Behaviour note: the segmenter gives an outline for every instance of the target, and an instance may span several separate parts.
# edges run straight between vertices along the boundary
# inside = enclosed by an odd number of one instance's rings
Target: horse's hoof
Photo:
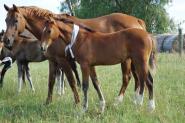
[[[143,95],[138,94],[140,95],[136,96],[134,103],[137,105],[141,105],[140,106],[143,104]]]
[[[83,113],[87,112],[88,108],[88,103],[87,105],[83,105],[82,112]]]
[[[115,98],[114,106],[116,106],[123,102],[123,96],[121,95]]]
[[[103,113],[105,109],[105,101],[103,100],[104,101],[100,101],[100,113]]]
[[[17,95],[19,95],[21,91],[21,89],[18,89],[17,91]]]
[[[51,99],[47,99],[45,103],[45,105],[49,105],[52,101]]]
[[[81,87],[79,87],[77,88],[78,92],[81,92]]]
[[[33,88],[32,87],[32,92],[35,93],[35,89]]]
[[[151,112],[155,110],[155,102],[152,98],[152,100],[149,100],[148,105],[148,111]]]
[[[62,92],[60,91],[59,91],[56,93],[60,96],[62,96]]]

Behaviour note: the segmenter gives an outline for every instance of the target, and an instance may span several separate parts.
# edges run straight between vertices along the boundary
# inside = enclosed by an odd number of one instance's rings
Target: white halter
[[[65,55],[67,55],[67,51],[69,50],[72,58],[74,58],[74,55],[72,49],[71,49],[75,42],[79,31],[79,26],[74,24],[73,27],[72,35],[70,44],[68,44],[65,48]]]
[[[10,68],[12,64],[12,58],[10,57],[6,57],[1,61],[4,62],[10,61]]]

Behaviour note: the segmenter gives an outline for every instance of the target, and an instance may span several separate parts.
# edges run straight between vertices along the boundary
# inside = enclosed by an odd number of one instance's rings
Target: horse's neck
[[[23,15],[26,20],[27,24],[26,25],[26,29],[28,29],[37,39],[41,40],[41,35],[43,30],[42,30],[44,26],[44,19],[41,19],[37,17],[32,16],[28,16],[30,15],[26,13],[23,13]]]
[[[65,41],[68,42],[71,40],[72,32],[73,28],[70,26],[65,24],[57,23],[58,25],[58,29],[60,30],[57,31],[61,31],[59,33],[64,36],[61,37],[64,38]],[[61,29],[59,29],[59,28],[60,28]]]

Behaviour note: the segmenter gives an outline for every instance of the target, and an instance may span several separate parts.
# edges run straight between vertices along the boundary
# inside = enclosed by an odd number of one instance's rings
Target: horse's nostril
[[[6,45],[10,44],[10,39],[8,37],[5,41],[5,44],[8,44]]]
[[[10,43],[10,39],[8,37],[7,41],[8,45]]]
[[[45,51],[44,47],[41,46],[41,51]]]

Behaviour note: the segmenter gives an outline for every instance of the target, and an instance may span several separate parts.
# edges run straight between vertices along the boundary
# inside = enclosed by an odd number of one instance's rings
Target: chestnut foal
[[[144,84],[146,83],[149,93],[149,107],[150,111],[155,110],[155,105],[153,97],[153,79],[149,71],[149,59],[152,52],[154,43],[151,37],[147,32],[140,29],[133,28],[127,29],[112,33],[103,33],[92,30],[85,26],[79,25],[81,26],[74,25],[74,30],[70,24],[75,24],[71,21],[65,19],[60,22],[50,21],[46,21],[45,27],[43,31],[41,40],[42,42],[42,47],[45,51],[49,52],[48,48],[49,50],[52,46],[55,52],[63,52],[64,50],[62,46],[60,50],[55,50],[53,44],[60,39],[66,46],[65,51],[72,56],[74,56],[77,61],[80,65],[82,73],[82,86],[84,94],[83,110],[86,111],[88,107],[88,97],[87,93],[89,85],[89,76],[91,77],[94,87],[98,94],[100,101],[100,109],[103,113],[105,106],[105,100],[101,90],[99,82],[98,82],[94,66],[101,65],[112,65],[120,63],[122,65],[127,59],[131,59],[132,62],[138,74],[139,82],[139,94],[137,98],[137,104],[141,105],[143,102],[143,98]],[[122,69],[129,69],[122,66]],[[127,78],[127,74],[126,77],[122,74],[123,78]],[[72,33],[75,29],[77,33]]]

